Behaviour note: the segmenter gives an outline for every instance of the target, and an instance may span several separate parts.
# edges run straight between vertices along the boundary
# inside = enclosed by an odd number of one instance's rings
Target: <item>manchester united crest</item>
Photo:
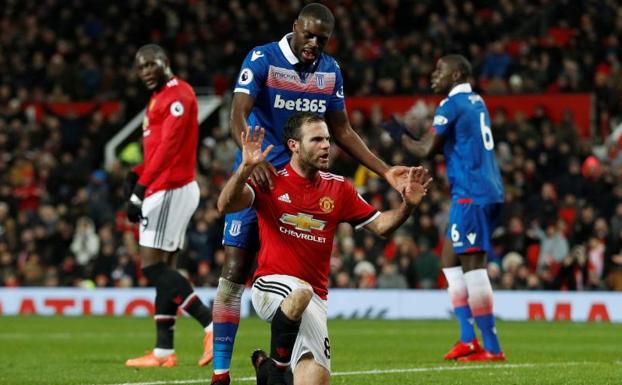
[[[329,197],[325,196],[326,197],[322,197],[319,201],[319,205],[322,211],[326,213],[329,213],[333,211],[335,203],[334,200]]]

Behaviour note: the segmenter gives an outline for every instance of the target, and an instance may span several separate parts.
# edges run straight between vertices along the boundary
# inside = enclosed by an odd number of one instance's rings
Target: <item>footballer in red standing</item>
[[[247,207],[255,208],[258,218],[260,246],[252,291],[253,306],[261,318],[271,323],[271,341],[270,360],[265,360],[258,369],[258,384],[285,384],[286,371],[291,366],[295,384],[328,384],[330,375],[330,343],[327,327],[327,290],[330,258],[335,231],[339,223],[348,222],[358,229],[363,227],[381,236],[391,233],[407,219],[425,194],[431,180],[426,170],[420,167],[408,169],[405,181],[397,187],[404,200],[399,208],[380,213],[360,197],[353,186],[343,177],[328,172],[331,135],[323,116],[309,112],[298,112],[288,119],[283,130],[283,143],[291,154],[291,160],[273,177],[273,189],[263,189],[249,179],[255,167],[262,162],[275,146],[269,145],[262,150],[262,143],[265,132],[263,128],[247,129],[241,134],[242,160],[237,170],[223,188],[218,200],[218,207],[221,212],[232,212]]]
[[[178,309],[182,309],[198,321],[205,330],[203,354],[198,363],[202,366],[210,362],[212,358],[211,312],[201,301],[186,278],[169,265],[174,259],[174,254],[183,247],[187,226],[199,203],[199,189],[195,177],[196,150],[198,139],[198,107],[195,93],[189,84],[173,75],[168,58],[162,47],[150,43],[138,49],[135,59],[135,66],[139,76],[152,94],[143,124],[143,140],[144,162],[128,174],[126,185],[128,194],[127,215],[131,222],[139,223],[139,241],[142,273],[156,289],[155,308],[155,319],[157,335],[155,348],[144,356],[127,360],[126,367],[176,367],[176,357],[173,345],[175,323]]]
[[[284,123],[296,111],[315,112],[324,116],[332,136],[337,144],[354,158],[387,180],[394,188],[406,178],[407,167],[390,167],[372,153],[351,126],[346,112],[343,81],[340,69],[335,59],[322,52],[334,29],[335,20],[331,10],[322,4],[310,3],[302,9],[293,24],[292,31],[279,41],[255,47],[248,53],[243,63],[235,86],[230,119],[231,135],[238,142],[242,131],[248,126],[260,126],[266,129],[264,146],[270,144],[275,145],[267,159],[256,167],[252,178],[264,188],[270,186],[274,169],[283,167],[289,160],[287,149],[281,142]],[[214,355],[212,384],[228,384],[229,372],[233,348],[239,322],[241,297],[252,267],[258,247],[257,219],[252,208],[226,214],[223,241],[226,257],[213,306],[214,326]],[[240,164],[241,156],[238,151],[233,170]]]

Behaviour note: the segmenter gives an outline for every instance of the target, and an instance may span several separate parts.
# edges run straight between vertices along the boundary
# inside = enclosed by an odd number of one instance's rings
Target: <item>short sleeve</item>
[[[256,47],[248,53],[244,60],[237,78],[234,92],[245,93],[255,98],[265,84],[269,67],[267,53],[262,47]]]
[[[357,229],[367,224],[375,219],[380,213],[360,196],[350,182],[344,180],[341,192],[341,197],[340,201],[344,203],[342,210],[342,217],[341,222],[347,222]]]
[[[454,103],[448,98],[441,100],[435,112],[432,125],[435,131],[437,136],[442,136],[446,134],[449,129],[453,126],[457,116],[455,109]]]

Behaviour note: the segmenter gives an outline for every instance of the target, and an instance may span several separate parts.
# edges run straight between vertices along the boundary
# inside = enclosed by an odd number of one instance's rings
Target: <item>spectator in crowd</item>
[[[381,265],[381,272],[377,278],[377,288],[382,289],[404,289],[408,288],[408,284],[405,277],[398,271],[396,264],[384,259]]]
[[[569,252],[569,247],[568,242],[562,231],[563,227],[563,221],[558,221],[547,224],[545,230],[541,229],[537,224],[533,229],[540,242],[540,252],[537,265],[539,271],[550,269],[557,270],[559,265]]]
[[[100,245],[100,241],[98,236],[92,219],[88,217],[80,217],[77,221],[76,228],[70,249],[76,258],[76,261],[80,266],[85,267],[90,263],[99,252]]]

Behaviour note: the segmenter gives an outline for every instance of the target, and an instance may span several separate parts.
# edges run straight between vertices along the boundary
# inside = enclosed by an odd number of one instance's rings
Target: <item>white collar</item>
[[[278,44],[283,54],[290,64],[294,65],[300,62],[291,49],[289,42],[289,38],[293,35],[293,32],[289,32],[291,33],[286,34],[279,42]]]
[[[470,84],[468,83],[462,83],[453,87],[449,93],[448,96],[452,96],[458,93],[468,93],[472,92],[472,88]]]

